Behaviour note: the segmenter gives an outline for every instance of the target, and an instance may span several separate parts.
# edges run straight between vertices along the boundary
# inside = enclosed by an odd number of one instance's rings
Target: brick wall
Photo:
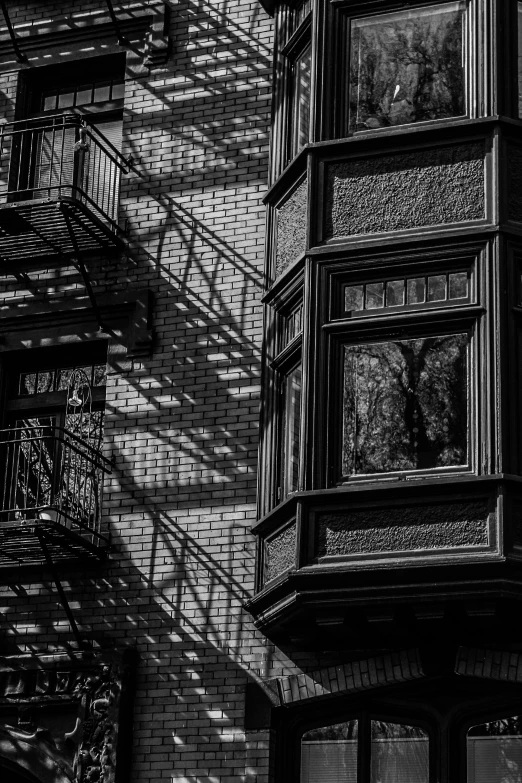
[[[124,126],[124,154],[131,152],[141,175],[123,178],[120,219],[128,232],[128,254],[118,259],[100,258],[89,264],[97,295],[143,287],[153,292],[154,347],[150,356],[113,368],[108,380],[106,446],[116,465],[103,505],[112,532],[113,552],[106,565],[63,570],[63,585],[83,631],[100,645],[136,644],[140,658],[136,699],[133,776],[137,780],[265,780],[268,772],[267,733],[244,731],[245,686],[252,678],[286,672],[284,657],[256,632],[242,606],[253,590],[254,540],[248,531],[255,518],[264,214],[260,199],[266,187],[270,96],[271,20],[254,0],[207,2],[170,2],[172,54],[167,64],[149,71],[132,52],[128,54]],[[67,649],[74,641],[48,572],[29,580],[14,578],[1,587],[0,606],[3,622],[0,653],[9,654]],[[0,308],[86,295],[75,268],[66,266],[2,279]],[[105,8],[104,1],[11,3],[15,25],[26,25],[33,19],[55,19]],[[1,75],[4,118],[12,120],[18,76],[14,71]]]

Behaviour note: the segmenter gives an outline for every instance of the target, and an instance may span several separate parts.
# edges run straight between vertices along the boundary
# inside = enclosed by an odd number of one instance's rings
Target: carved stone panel
[[[393,507],[361,508],[334,513],[321,513],[317,515],[317,556],[349,556],[390,552],[401,552],[488,546],[489,542],[489,516],[487,500]]]
[[[279,208],[277,214],[276,278],[287,268],[306,250],[307,211],[307,183],[306,178],[291,194]]]
[[[295,522],[294,522],[265,543],[264,556],[264,583],[268,582],[288,570],[295,567],[296,563],[296,553],[297,527]]]
[[[333,163],[327,167],[326,188],[325,239],[386,232],[485,219],[484,170],[484,145],[481,141],[412,152],[397,153]]]
[[[82,653],[73,658],[58,655],[36,658],[28,656],[0,659],[0,759],[16,764],[41,779],[40,765],[49,769],[54,766],[59,771],[51,779],[57,783],[65,779],[75,783],[113,783],[121,777],[121,762],[117,759],[122,724],[129,723],[129,684],[133,650],[122,653]],[[18,750],[26,748],[21,757]]]

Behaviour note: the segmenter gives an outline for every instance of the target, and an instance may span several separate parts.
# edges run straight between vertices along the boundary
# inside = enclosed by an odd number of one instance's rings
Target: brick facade
[[[62,584],[83,635],[101,647],[136,645],[138,656],[134,720],[133,781],[266,781],[269,761],[267,730],[244,731],[246,683],[295,671],[253,626],[242,605],[253,592],[255,543],[248,529],[255,519],[265,209],[260,200],[267,187],[272,21],[257,2],[240,0],[201,3],[170,0],[170,57],[166,63],[149,70],[132,50],[127,55],[122,154],[132,154],[139,175],[122,177],[120,223],[126,230],[128,249],[118,258],[96,258],[87,265],[99,300],[138,289],[152,293],[152,351],[135,358],[122,357],[117,338],[109,351],[105,453],[114,459],[114,471],[104,499],[104,513],[111,532],[112,552],[102,565],[62,567]],[[0,650],[4,656],[68,651],[76,646],[49,572],[44,569],[30,574],[9,571],[0,588],[1,625]],[[85,290],[77,269],[64,264],[0,279],[0,312],[84,301]],[[90,14],[108,14],[105,2],[11,2],[11,19],[22,44],[32,22],[73,25]],[[19,65],[13,65],[0,75],[3,119],[14,118]],[[34,347],[15,334],[9,347]],[[83,337],[100,337],[91,318]],[[40,345],[57,343],[42,330]],[[36,57],[23,69],[42,62]]]

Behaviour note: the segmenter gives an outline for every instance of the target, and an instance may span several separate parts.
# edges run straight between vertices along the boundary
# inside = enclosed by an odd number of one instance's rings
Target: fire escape
[[[102,326],[93,290],[85,264],[85,258],[117,252],[123,245],[123,233],[117,223],[120,172],[128,173],[129,164],[99,130],[77,115],[59,115],[4,124],[0,128],[0,262],[5,273],[18,273],[55,263],[72,263],[81,273],[98,322]],[[75,369],[62,393],[66,402],[65,427],[16,425],[0,432],[0,565],[34,565],[45,563],[54,569],[56,562],[79,558],[99,558],[108,547],[108,538],[101,525],[101,500],[104,478],[110,471],[110,463],[101,452],[101,436],[92,434],[91,421],[92,390],[89,379],[82,376],[82,370]]]

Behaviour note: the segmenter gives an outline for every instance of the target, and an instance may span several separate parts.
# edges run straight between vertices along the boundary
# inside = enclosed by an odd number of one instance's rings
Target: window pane
[[[76,105],[80,106],[90,104],[92,101],[92,85],[83,85],[78,88],[77,92],[76,101]]]
[[[429,777],[429,739],[427,734],[419,727],[376,721],[371,721],[371,783],[428,783]]]
[[[20,375],[19,392],[20,396],[32,395],[36,393],[36,381],[37,375],[34,371],[30,373],[23,373]]]
[[[392,471],[426,469],[467,464],[467,334],[452,335],[345,347],[344,366],[342,466],[344,476]]]
[[[428,277],[428,302],[437,301],[442,301],[446,299],[446,275],[437,275]]]
[[[113,100],[124,99],[124,82],[122,81],[113,83],[112,88],[112,92],[111,99]]]
[[[44,92],[42,98],[43,103],[42,107],[43,111],[48,111],[56,109],[57,95],[56,90],[50,92]]]
[[[94,94],[94,102],[102,102],[110,100],[110,87],[111,87],[110,83],[95,85]]]
[[[55,374],[54,371],[39,371],[38,375],[37,390],[38,393],[41,393],[53,391],[54,382],[54,378]]]
[[[470,728],[467,737],[467,783],[518,783],[522,778],[522,716],[515,716],[490,722]]]
[[[355,286],[345,286],[345,311],[359,311],[363,309],[364,293],[364,285],[359,285]]]
[[[386,285],[386,307],[400,306],[404,306],[404,280],[398,281],[388,281]]]
[[[384,307],[384,284],[382,283],[371,283],[366,286],[366,309],[376,309]]]
[[[61,91],[58,100],[58,107],[59,109],[71,107],[75,104],[75,97],[74,88],[72,88],[67,90]]]
[[[302,380],[302,372],[300,364],[286,376],[284,382],[284,423],[283,444],[282,475],[283,496],[298,489],[299,469],[300,421]]]
[[[353,20],[351,30],[350,75],[349,99],[350,103],[350,131],[372,129],[448,117],[465,115],[464,75],[462,43],[465,3],[459,2]]]
[[[467,298],[468,294],[468,277],[466,272],[460,272],[456,273],[449,274],[449,299]]]
[[[407,280],[407,294],[408,304],[412,304],[423,303],[425,300],[425,278],[417,278]]]
[[[313,730],[303,735],[301,746],[301,783],[357,783],[357,748],[358,722],[354,720]]]
[[[290,141],[291,145],[290,158],[294,157],[309,140],[310,108],[311,73],[311,49],[309,45],[301,56],[297,58],[294,64],[293,91],[290,109]]]

